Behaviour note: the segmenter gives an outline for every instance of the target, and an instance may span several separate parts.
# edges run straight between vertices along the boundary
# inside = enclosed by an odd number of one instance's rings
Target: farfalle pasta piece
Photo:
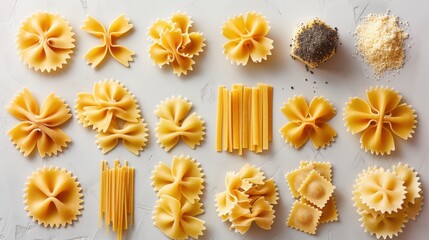
[[[277,204],[278,196],[277,186],[272,178],[267,180],[262,184],[260,185],[255,185],[250,188],[246,191],[246,193],[251,201],[252,203],[261,197],[262,197],[271,204]]]
[[[372,235],[376,235],[377,239],[381,237],[384,239],[388,238],[392,238],[402,232],[406,222],[406,215],[404,212],[400,212],[388,213],[384,215],[374,215],[366,211],[360,212],[361,218],[359,219],[362,223],[362,226],[365,232],[369,232]]]
[[[194,203],[200,199],[199,195],[201,195],[204,187],[204,182],[202,170],[199,163],[198,163],[193,159],[188,156],[182,156],[178,157],[174,155],[171,167],[162,162],[152,171],[152,184],[159,197],[165,195],[180,199],[182,195],[188,202]]]
[[[114,80],[106,80],[94,83],[93,92],[89,93],[84,92],[77,95],[75,110],[78,121],[85,127],[93,126],[91,127],[98,132],[96,143],[103,153],[111,151],[121,141],[128,150],[136,155],[140,153],[146,145],[148,133],[147,125],[141,116],[139,106],[133,94],[118,81]]]
[[[298,191],[302,197],[309,201],[316,206],[321,209],[323,208],[329,199],[330,199],[335,188],[331,183],[319,174],[316,170],[312,170],[308,175],[301,185]]]
[[[120,140],[122,143],[128,150],[136,155],[139,155],[139,152],[143,150],[146,145],[148,133],[147,125],[141,118],[138,123],[126,122],[122,128],[118,127],[116,122],[112,123],[106,132],[99,132],[96,136],[97,139],[96,142],[104,154],[114,149]]]
[[[414,169],[405,164],[399,163],[393,166],[393,171],[383,169],[376,166],[368,168],[358,175],[354,186],[353,197],[354,205],[357,209],[357,213],[361,216],[360,220],[365,231],[373,235],[375,234],[377,238],[392,238],[402,232],[405,224],[410,219],[415,220],[422,208],[423,202],[423,194],[420,181]],[[417,193],[414,191],[418,189]]]
[[[404,210],[407,216],[407,219],[411,219],[415,221],[417,216],[419,215],[422,209],[423,203],[424,205],[423,198],[423,192],[420,192],[420,197],[416,198],[414,201],[414,203],[408,203],[408,204]]]
[[[269,230],[273,224],[274,214],[273,205],[277,203],[278,198],[277,187],[273,179],[265,180],[265,177],[258,167],[247,164],[245,164],[238,173],[233,172],[229,172],[226,174],[225,181],[226,191],[216,194],[216,208],[222,221],[227,221],[231,222],[231,228],[234,228],[236,232],[243,234],[247,232],[254,221],[261,229]]]
[[[26,186],[24,198],[25,198],[26,211],[28,211],[28,216],[32,217],[34,221],[36,221],[45,227],[56,227],[65,226],[72,223],[81,214],[82,204],[83,203],[81,189],[75,177],[68,171],[64,169],[49,167],[50,168],[45,167],[33,173],[31,177],[29,177]]]
[[[366,204],[370,208],[383,213],[387,212],[388,213],[397,212],[401,207],[404,201],[406,193],[406,189],[404,185],[404,181],[397,176],[389,170],[385,171],[382,168],[372,173],[367,175],[366,175],[358,185],[358,189],[362,202]]]
[[[36,100],[29,90],[24,88],[10,103],[7,107],[7,111],[13,116],[21,122],[11,129],[8,134],[13,144],[15,144],[17,149],[25,155],[23,156],[29,156],[36,147],[41,157],[55,155],[68,145],[66,144],[72,141],[66,133],[61,130],[60,126],[70,119],[71,115],[67,104],[53,93],[46,98],[40,108]]]
[[[241,15],[235,16],[224,23],[222,30],[222,35],[229,40],[223,46],[224,54],[232,61],[230,62],[245,66],[248,62],[250,57],[253,62],[257,63],[267,59],[267,56],[271,55],[271,51],[273,48],[273,40],[265,36],[269,33],[270,28],[269,24],[265,17],[258,13],[254,12],[248,12],[245,16]]]
[[[72,29],[64,18],[56,14],[44,12],[45,13],[36,13],[25,19],[21,26],[17,35],[17,47],[19,51],[19,55],[23,62],[29,66],[29,68],[33,68],[37,71],[46,72],[54,71],[66,64],[75,46]]]
[[[258,168],[247,163],[239,170],[238,174],[243,181],[249,183],[249,186],[243,187],[242,185],[242,188],[246,191],[254,184],[260,185],[265,183],[264,182],[265,176],[264,176],[262,171]]]
[[[118,81],[112,80],[107,80],[94,83],[93,92],[92,94],[93,102],[87,94],[78,94],[76,109],[77,115],[85,118],[81,121],[84,125],[91,126],[97,131],[106,132],[113,121],[117,118],[127,122],[138,123],[140,116],[140,111],[136,100],[130,91],[124,87],[124,85]]]
[[[344,111],[344,118],[346,129],[353,134],[362,133],[360,140],[361,146],[365,151],[369,151],[373,154],[389,154],[395,150],[395,144],[394,135],[406,140],[412,137],[416,122],[415,110],[405,103],[401,103],[402,97],[399,93],[392,88],[375,86],[375,88],[371,87],[367,92],[367,101],[356,97],[347,102]]]
[[[417,175],[417,174],[414,170],[414,168],[412,168],[406,164],[399,163],[393,167],[393,171],[398,177],[404,181],[404,185],[407,190],[406,195],[406,197],[404,201],[404,205],[409,203],[414,204],[416,199],[420,197],[420,193],[421,189],[420,186],[421,184],[419,180],[420,179]]]
[[[92,68],[97,67],[106,58],[108,51],[112,57],[124,66],[129,67],[129,62],[134,60],[132,56],[136,53],[124,46],[117,44],[117,40],[121,37],[129,32],[133,28],[133,24],[129,23],[129,19],[125,19],[124,15],[121,15],[112,22],[107,31],[100,22],[96,19],[90,16],[88,16],[81,28],[101,40],[101,44],[89,50],[84,56],[88,64],[91,64]]]
[[[281,109],[284,114],[290,121],[281,128],[280,132],[286,143],[288,143],[298,149],[298,148],[302,147],[310,138],[315,149],[324,148],[330,145],[336,135],[336,132],[327,122],[336,115],[335,108],[331,105],[326,98],[315,96],[309,106],[303,96],[295,96],[294,98],[289,100]]]
[[[290,227],[309,234],[315,234],[318,226],[320,217],[322,214],[322,212],[316,208],[296,200],[291,210],[286,224]]]
[[[153,214],[154,225],[158,227],[162,232],[172,239],[188,239],[189,236],[196,239],[203,234],[203,230],[205,230],[204,221],[196,217],[204,212],[202,208],[202,204],[198,202],[192,203],[183,199],[182,201],[168,195],[162,195],[158,201]]]
[[[191,31],[192,23],[191,17],[184,13],[179,12],[172,14],[172,15],[169,21],[163,20],[158,20],[152,24],[152,25],[149,29],[148,35],[153,42],[149,49],[149,54],[155,64],[157,64],[160,68],[165,65],[172,65],[173,71],[176,75],[177,74],[180,78],[181,74],[187,75],[188,71],[192,71],[195,61],[193,60],[194,56],[198,56],[203,50],[205,40],[202,33]]]
[[[193,113],[188,116],[192,103],[188,102],[186,98],[178,97],[173,96],[171,99],[168,98],[157,107],[155,114],[159,119],[156,129],[158,142],[166,151],[170,151],[179,141],[181,139],[187,145],[194,149],[196,145],[200,145],[200,143],[204,138],[204,121],[202,121],[200,116],[195,113]]]
[[[254,222],[261,228],[265,230],[270,230],[271,226],[274,222],[274,214],[273,205],[272,205],[262,197],[259,197],[252,205],[249,212],[243,215],[232,220],[231,228],[234,228],[236,232],[243,234],[247,232],[250,228],[253,222]]]
[[[199,165],[193,158],[181,156],[179,157],[174,156],[171,167],[161,162],[152,172],[151,180],[155,191],[157,191],[159,199],[153,215],[154,225],[158,227],[164,234],[173,239],[188,239],[189,236],[196,239],[203,234],[204,226],[204,221],[196,217],[204,212],[200,200],[200,196],[202,192],[204,180],[202,170]]]
[[[242,186],[244,185],[249,186],[245,183],[243,181],[239,175],[233,172],[229,172],[226,174],[225,181],[226,191],[216,194],[216,207],[220,217],[225,221],[229,218],[231,213],[236,206],[240,209],[242,208],[247,209],[250,207],[250,200],[248,195],[244,192]]]

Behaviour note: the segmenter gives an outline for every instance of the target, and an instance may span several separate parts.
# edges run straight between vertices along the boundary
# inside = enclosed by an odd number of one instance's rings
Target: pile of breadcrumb
[[[399,21],[398,17],[387,13],[382,15],[369,14],[356,29],[355,35],[357,39],[357,51],[373,69],[375,76],[381,76],[387,71],[399,69],[404,65],[405,57],[405,52],[404,41],[408,38],[408,34],[399,25]]]

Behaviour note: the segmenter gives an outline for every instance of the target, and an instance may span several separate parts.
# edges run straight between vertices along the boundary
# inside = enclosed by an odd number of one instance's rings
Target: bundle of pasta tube
[[[109,168],[107,161],[101,161],[100,187],[99,210],[99,217],[100,225],[103,221],[104,216],[104,223],[106,227],[107,232],[110,225],[113,231],[117,232],[117,239],[120,240],[123,238],[123,231],[128,229],[130,225],[132,225],[134,221],[134,168],[128,166],[128,162],[126,160],[121,167],[119,160],[115,160],[113,168]]]
[[[234,84],[231,91],[223,86],[218,87],[217,121],[216,128],[216,150],[232,152],[236,149],[241,156],[244,148],[259,153],[269,149],[269,144],[272,140],[272,109],[273,87],[266,84],[259,83],[257,86],[252,88],[243,86],[242,84]]]

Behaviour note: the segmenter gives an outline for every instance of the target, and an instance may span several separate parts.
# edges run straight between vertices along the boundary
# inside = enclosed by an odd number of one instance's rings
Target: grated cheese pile
[[[408,34],[398,25],[398,17],[396,16],[386,14],[380,15],[369,14],[363,22],[356,28],[357,48],[358,53],[363,56],[366,62],[370,64],[376,76],[380,76],[387,71],[401,68],[404,64],[405,56],[404,40],[408,38]]]

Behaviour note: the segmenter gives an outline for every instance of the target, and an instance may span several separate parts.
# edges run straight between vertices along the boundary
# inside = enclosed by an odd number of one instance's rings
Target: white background
[[[183,154],[190,155],[200,162],[205,173],[206,187],[202,200],[206,211],[200,217],[206,221],[206,230],[200,239],[373,239],[361,227],[351,201],[354,178],[366,167],[376,165],[388,167],[401,161],[414,167],[419,171],[426,193],[429,185],[429,111],[428,107],[429,25],[427,18],[428,2],[423,0],[416,1],[386,0],[381,1],[333,0],[308,1],[258,0],[172,0],[152,1],[130,0],[75,0],[59,1],[37,0],[1,0],[0,11],[0,127],[0,239],[116,239],[114,234],[106,235],[104,228],[98,226],[99,164],[104,158],[112,163],[114,159],[127,160],[136,168],[135,224],[127,233],[127,239],[162,239],[166,238],[152,223],[151,217],[156,198],[150,183],[150,173],[160,160],[170,164],[173,156]],[[96,148],[94,131],[82,128],[73,117],[63,128],[72,138],[70,146],[57,157],[42,159],[36,154],[29,158],[23,157],[12,145],[5,132],[19,122],[3,109],[16,93],[26,87],[42,102],[51,91],[62,97],[73,108],[77,92],[91,92],[93,83],[107,78],[118,79],[136,95],[150,130],[149,145],[140,156],[135,156],[120,145],[105,156]],[[215,128],[216,88],[221,84],[230,87],[234,82],[254,86],[260,81],[274,86],[274,138],[269,151],[262,154],[247,153],[243,156],[215,152]],[[359,137],[346,132],[342,118],[344,103],[352,96],[365,97],[365,90],[374,85],[387,85],[399,90],[405,101],[416,109],[419,121],[413,138],[407,141],[397,140],[397,150],[389,156],[377,157],[360,149]],[[215,194],[224,190],[224,177],[227,171],[237,171],[246,162],[262,168],[266,175],[274,178],[279,188],[280,200],[275,209],[276,218],[271,230],[267,231],[254,227],[243,236],[235,233],[217,217],[214,201]],[[330,161],[333,165],[333,180],[340,221],[320,226],[314,237],[287,227],[285,223],[293,201],[284,178],[285,173],[298,167],[299,160]],[[65,228],[51,229],[42,227],[27,217],[22,198],[26,178],[39,168],[50,165],[64,167],[73,172],[83,186],[84,210],[76,223]],[[29,69],[19,60],[15,46],[15,36],[24,18],[38,11],[58,12],[67,19],[75,32],[76,48],[71,60],[62,71],[50,74],[42,74]],[[373,78],[370,69],[354,55],[355,41],[351,34],[362,16],[372,13],[384,13],[389,9],[409,23],[409,34],[406,63],[400,74],[386,76],[379,80]],[[187,12],[194,21],[194,29],[204,33],[207,45],[194,68],[186,77],[178,78],[169,67],[160,69],[152,64],[147,52],[150,43],[147,39],[147,27],[158,18],[167,18],[178,10]],[[339,114],[329,122],[337,130],[338,136],[332,146],[317,152],[309,142],[299,151],[284,143],[278,131],[287,121],[279,109],[287,99],[301,93],[309,101],[316,95],[323,95],[331,100]],[[273,55],[261,64],[250,64],[244,67],[231,64],[222,53],[222,44],[226,41],[219,32],[223,22],[234,15],[249,11],[260,11],[270,22],[271,30],[268,36],[274,40]],[[154,131],[157,119],[153,112],[160,101],[173,95],[183,95],[193,102],[193,109],[205,120],[206,138],[200,147],[193,151],[181,142],[168,154],[157,144]],[[128,69],[110,58],[96,70],[87,65],[82,56],[100,41],[79,28],[88,14],[98,19],[106,26],[122,12],[135,26],[131,34],[119,41],[136,52],[135,60]],[[292,60],[289,55],[293,30],[297,25],[318,16],[339,30],[341,44],[335,56],[310,74],[301,63]],[[416,222],[410,222],[397,239],[423,239],[429,219],[429,212],[425,207]]]

